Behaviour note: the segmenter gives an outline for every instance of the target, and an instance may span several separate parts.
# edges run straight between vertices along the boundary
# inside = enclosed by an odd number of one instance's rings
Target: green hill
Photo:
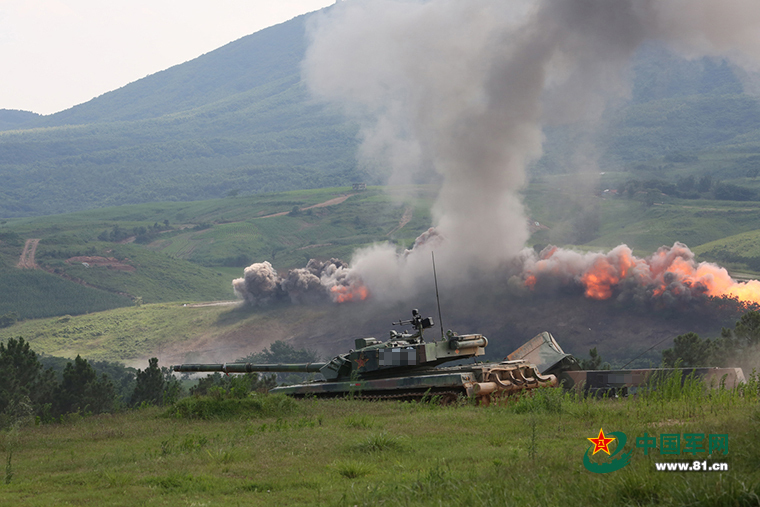
[[[191,61],[150,76],[68,110],[20,124],[5,122],[15,130],[0,131],[0,176],[4,180],[0,194],[0,217],[39,215],[129,203],[206,199],[234,193],[246,194],[304,188],[331,187],[357,181],[376,181],[356,168],[354,157],[356,126],[323,105],[313,103],[300,82],[300,62],[303,56],[305,15],[241,39]]]
[[[402,246],[410,246],[418,235],[429,227],[433,188],[418,187],[415,199],[394,197],[394,189],[371,188],[359,192],[343,187],[191,202],[132,205],[43,217],[10,219],[0,225],[0,316],[14,312],[21,319],[69,314],[73,315],[133,304],[135,298],[144,303],[179,301],[211,301],[235,299],[230,282],[243,274],[243,268],[254,262],[268,260],[278,269],[301,267],[311,258],[327,259],[337,257],[348,259],[356,248],[380,241],[392,241]],[[18,269],[26,242],[39,239],[34,260],[40,269]]]
[[[232,300],[231,282],[249,262],[271,261],[278,271],[303,266],[309,258],[340,257],[348,261],[355,248],[384,240],[405,248],[431,224],[430,207],[436,189],[418,185],[413,198],[394,195],[394,189],[372,188],[355,192],[347,187],[287,192],[192,202],[131,205],[52,216],[11,219],[0,225],[0,316],[15,312],[22,321],[0,330],[0,340],[22,335],[39,351],[52,355],[126,361],[134,365],[159,354],[163,361],[232,360],[264,348],[276,340],[286,340],[329,356],[351,348],[356,336],[385,336],[390,320],[405,317],[413,306],[434,314],[435,294],[399,295],[400,303],[290,305],[286,303],[255,309],[225,305],[198,306],[194,303]],[[699,313],[660,311],[634,307],[612,300],[599,303],[572,292],[553,295],[516,293],[508,280],[493,280],[493,286],[447,285],[445,274],[439,273],[445,327],[464,332],[485,332],[493,358],[502,357],[539,332],[550,330],[567,351],[582,357],[594,346],[609,360],[635,357],[651,346],[690,331],[712,338],[738,318],[730,308],[716,307]],[[566,175],[547,175],[531,184],[524,195],[533,220],[543,225],[530,240],[535,244],[575,245],[587,249],[608,249],[624,241],[642,256],[659,247],[684,240],[707,261],[717,247],[755,257],[748,245],[756,235],[760,208],[755,204],[659,196],[661,201],[650,204],[639,194],[629,197],[574,193]],[[28,239],[40,239],[35,258],[41,269],[20,269],[16,267]],[[658,349],[640,358],[642,366],[659,361]],[[617,183],[622,177],[611,172],[602,183]]]
[[[300,64],[307,44],[304,31],[309,14],[244,37],[195,59],[147,77],[65,111],[46,116],[18,111],[0,111],[0,190],[0,217],[41,215],[127,204],[169,201],[188,201],[300,189],[334,187],[360,181],[380,185],[385,177],[356,164],[358,126],[333,109],[310,98],[300,77]],[[760,147],[760,117],[755,99],[743,94],[739,80],[724,62],[707,59],[688,61],[657,47],[644,47],[634,59],[632,101],[608,113],[599,140],[602,150],[601,167],[611,171],[623,166],[637,178],[641,169],[672,181],[684,174],[713,174],[716,180],[743,176],[747,169],[745,160]],[[576,148],[575,126],[547,129],[546,155],[534,170],[546,173],[565,172]],[[664,158],[684,152],[698,153],[699,162],[670,165]]]

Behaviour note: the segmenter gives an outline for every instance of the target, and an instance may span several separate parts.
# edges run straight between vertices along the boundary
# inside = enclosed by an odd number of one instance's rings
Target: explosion
[[[622,299],[653,299],[663,301],[686,301],[703,296],[735,298],[744,303],[760,303],[760,282],[754,280],[747,282],[738,282],[732,279],[725,268],[709,262],[696,262],[692,251],[684,244],[677,242],[671,247],[661,247],[652,256],[645,258],[635,257],[628,245],[620,245],[606,254],[598,253],[581,253],[550,246],[537,255],[529,256],[524,265],[523,276],[525,286],[534,289],[540,284],[578,285],[583,288],[586,297],[599,300],[610,299],[615,293]]]
[[[233,280],[233,289],[238,296],[254,306],[263,305],[276,300],[289,299],[293,303],[306,303],[329,299],[336,302],[356,301],[366,299],[369,295],[369,291],[344,261],[334,258],[324,262],[311,258],[305,268],[290,269],[285,277],[280,276],[269,262],[255,263],[244,269],[244,277]]]
[[[360,124],[359,165],[390,175],[390,184],[400,185],[422,180],[433,171],[441,184],[431,212],[436,232],[447,239],[435,251],[438,266],[452,284],[472,283],[474,277],[488,280],[519,256],[529,236],[521,192],[526,180],[526,167],[543,156],[544,126],[591,125],[600,120],[607,104],[630,95],[630,60],[644,43],[660,44],[689,58],[704,56],[728,58],[736,65],[758,62],[760,8],[752,1],[668,0],[479,0],[473,3],[454,0],[371,0],[338,3],[314,16],[306,27],[310,41],[302,66],[303,81],[314,98],[337,106]],[[392,245],[378,245],[354,252],[350,268],[376,298],[389,300],[418,292],[430,272],[430,256],[413,253],[399,255]],[[591,298],[607,298],[631,277],[651,279],[663,296],[715,285],[719,274],[686,276],[678,270],[676,261],[660,272],[653,264],[648,270],[632,256],[611,256],[575,273]],[[583,141],[566,158],[595,173],[593,153]],[[334,292],[342,298],[355,291],[340,288]],[[677,280],[678,289],[670,286],[670,278]]]
[[[310,41],[302,66],[303,82],[314,98],[336,105],[360,124],[359,165],[389,174],[391,184],[412,183],[432,172],[438,173],[439,190],[431,211],[435,230],[420,239],[410,253],[398,254],[394,245],[380,244],[355,251],[349,266],[335,259],[324,265],[315,260],[281,278],[267,262],[252,265],[233,283],[238,294],[255,304],[286,297],[297,303],[326,297],[339,302],[369,297],[393,300],[419,293],[430,273],[430,251],[435,244],[438,266],[452,284],[472,283],[476,279],[495,282],[508,264],[519,258],[529,235],[521,191],[526,181],[526,167],[543,156],[544,126],[589,125],[600,119],[608,102],[628,96],[631,58],[644,43],[660,44],[687,57],[723,57],[738,65],[760,62],[760,6],[748,0],[533,0],[464,2],[457,0],[372,0],[338,3],[310,19],[307,30]],[[582,285],[588,298],[605,299],[617,294],[639,298],[679,299],[712,294],[732,295],[752,301],[753,284],[738,284],[715,265],[696,264],[690,251],[678,243],[645,259],[636,259],[625,245],[607,254],[577,254],[559,249],[528,262],[524,282],[535,286],[550,275],[564,283]],[[594,169],[593,154],[584,141],[566,158],[584,160],[577,166]]]
[[[333,301],[340,303],[358,300],[365,300],[369,294],[367,287],[359,283],[353,286],[333,286],[330,290],[333,297]]]

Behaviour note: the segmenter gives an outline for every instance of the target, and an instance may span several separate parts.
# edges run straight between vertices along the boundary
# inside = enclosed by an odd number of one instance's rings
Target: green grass
[[[177,302],[173,303],[147,304],[76,316],[71,315],[22,321],[8,328],[0,328],[0,343],[21,335],[36,352],[55,356],[73,358],[78,354],[89,359],[125,362],[143,368],[146,358],[158,357],[163,366],[168,355],[181,362],[196,362],[200,354],[212,353],[229,361],[260,350],[273,341],[288,338],[280,333],[312,329],[314,321],[324,320],[327,309],[318,306],[310,307],[286,305],[254,310],[227,305],[195,307],[190,303]]]
[[[532,218],[549,227],[549,231],[540,231],[530,240],[535,243],[573,244],[573,236],[567,232],[574,226],[574,218],[581,209],[595,208],[599,221],[599,226],[595,237],[589,241],[575,245],[609,249],[622,243],[629,245],[638,255],[648,255],[661,246],[672,246],[677,240],[702,253],[701,245],[758,229],[760,222],[760,204],[753,202],[678,199],[664,196],[650,207],[640,200],[621,197],[608,197],[590,196],[587,191],[573,191],[572,178],[565,176],[544,176],[526,191],[526,200]],[[613,183],[617,175],[604,175]]]
[[[695,253],[708,260],[716,261],[729,266],[743,270],[748,270],[756,272],[760,271],[760,230],[754,230],[707,243],[701,245],[695,249]]]
[[[68,316],[31,320],[18,323],[10,328],[0,329],[0,340],[4,341],[11,337],[22,336],[31,343],[35,351],[45,354],[72,358],[79,354],[93,360],[131,361],[152,356],[160,357],[161,347],[166,347],[179,340],[210,338],[235,326],[214,326],[222,312],[229,312],[229,307],[222,306],[194,308],[183,307],[181,303],[145,305],[77,316]]]
[[[266,216],[304,208],[350,194],[350,188],[308,190],[188,203],[154,203],[43,217],[10,220],[0,225],[0,231],[6,239],[0,242],[0,279],[6,282],[0,294],[0,314],[16,311],[23,319],[97,311],[131,304],[130,299],[140,297],[145,302],[229,300],[233,298],[231,280],[242,275],[244,267],[254,262],[271,261],[280,270],[303,266],[311,258],[339,257],[348,260],[357,247],[390,239],[408,245],[429,226],[430,188],[417,186],[417,202],[376,187],[357,193],[341,204],[303,211],[294,216]],[[148,228],[166,222],[174,229],[162,233],[149,245],[115,243],[98,241],[98,235],[117,226],[127,232],[138,226]],[[56,273],[60,278],[40,273],[20,273],[16,267],[25,239],[41,238],[36,258],[39,264]],[[134,269],[120,270],[65,262],[75,256],[115,257]],[[407,206],[415,207],[412,221],[400,230],[398,224]],[[42,295],[35,289],[43,278],[52,290]],[[67,281],[64,276],[103,290],[95,291]],[[18,281],[25,277],[30,283]]]
[[[109,416],[74,418],[64,424],[22,427],[15,432],[0,433],[0,455],[5,463],[10,454],[10,483],[0,485],[0,503],[11,505],[331,505],[528,505],[757,505],[760,488],[760,414],[756,395],[742,397],[725,391],[706,394],[689,388],[674,398],[651,396],[613,400],[578,399],[552,391],[554,403],[525,401],[482,407],[465,404],[449,406],[409,403],[336,400],[301,400],[270,412],[239,410],[236,416],[205,419],[178,417],[173,409],[150,408]],[[728,434],[729,456],[696,457],[729,462],[728,473],[655,472],[654,462],[690,456],[661,456],[658,450],[634,448],[637,436],[679,433]],[[581,459],[601,426],[605,432],[624,432],[628,437],[627,449],[634,449],[630,464],[619,471],[601,475],[586,471]],[[371,418],[373,429],[349,423]]]

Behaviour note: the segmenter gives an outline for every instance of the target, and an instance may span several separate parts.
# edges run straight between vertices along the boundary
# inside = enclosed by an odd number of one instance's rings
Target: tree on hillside
[[[136,406],[146,402],[149,404],[161,405],[174,403],[179,397],[181,393],[181,385],[168,368],[159,368],[158,363],[158,359],[154,357],[149,360],[149,367],[144,370],[138,370],[136,374],[135,388],[130,401],[131,406]]]
[[[691,367],[708,366],[711,361],[713,350],[713,345],[709,339],[703,340],[695,333],[691,332],[683,335],[680,335],[674,339],[674,347],[663,351],[663,361],[666,367],[675,367],[678,365],[685,367]]]
[[[207,395],[215,389],[219,389],[236,397],[242,397],[251,392],[265,392],[275,387],[277,383],[275,374],[268,375],[253,373],[248,373],[241,375],[222,375],[216,372],[198,380],[196,386],[190,388],[190,395]]]
[[[743,314],[736,323],[734,329],[723,328],[720,337],[714,340],[707,339],[703,341],[696,333],[688,333],[675,338],[673,348],[664,350],[662,354],[664,365],[672,368],[680,361],[681,365],[686,367],[709,366],[736,366],[737,361],[740,363],[748,358],[754,357],[760,347],[760,311],[750,311]]]
[[[594,348],[589,350],[590,359],[581,359],[579,363],[582,370],[610,370],[610,363],[604,362],[601,356],[597,350],[595,346]]]
[[[61,383],[56,389],[53,405],[53,411],[55,415],[77,412],[91,413],[95,414],[113,411],[115,396],[115,388],[108,376],[104,374],[99,378],[91,365],[78,354],[74,362],[66,365]]]
[[[760,343],[760,312],[756,311],[752,311],[744,314],[736,323],[733,335],[739,342],[739,346],[752,346]]]
[[[24,339],[20,337],[9,339],[6,344],[0,343],[0,427],[4,427],[13,422],[19,414],[15,413],[21,405],[28,405],[36,415],[44,417],[48,411],[49,405],[56,382],[53,370],[44,370],[35,353]]]
[[[760,344],[760,312],[756,311],[751,311],[744,314],[735,324],[734,329],[726,328],[722,329],[720,338],[716,340],[713,353],[715,365],[726,366],[730,362],[742,357],[750,357],[752,351],[757,349]]]
[[[0,328],[9,327],[13,325],[17,322],[19,318],[18,314],[14,312],[10,312],[0,317]]]
[[[138,370],[136,374],[136,379],[135,388],[130,401],[130,405],[135,406],[145,402],[152,404],[159,405],[163,404],[164,378],[159,366],[158,368],[158,358],[151,358],[149,361],[149,367],[144,370]]]

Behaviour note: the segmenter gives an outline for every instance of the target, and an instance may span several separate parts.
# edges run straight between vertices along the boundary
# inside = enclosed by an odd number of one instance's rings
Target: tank
[[[324,363],[280,364],[227,363],[221,364],[185,364],[173,366],[175,372],[220,372],[227,373],[270,372],[291,372],[320,373],[325,379],[274,388],[269,392],[286,394],[297,397],[332,397],[349,395],[363,399],[384,399],[419,400],[425,398],[436,398],[448,403],[462,397],[474,398],[485,404],[490,403],[493,398],[539,387],[552,387],[557,385],[556,375],[542,375],[534,364],[521,359],[498,362],[478,362],[474,359],[484,355],[489,340],[481,334],[459,335],[451,331],[444,333],[438,341],[425,342],[424,331],[434,326],[433,318],[423,318],[415,308],[411,320],[399,320],[391,325],[411,326],[411,331],[390,331],[389,340],[382,342],[370,337],[355,339],[355,348]],[[473,358],[473,363],[445,367],[441,364]]]

